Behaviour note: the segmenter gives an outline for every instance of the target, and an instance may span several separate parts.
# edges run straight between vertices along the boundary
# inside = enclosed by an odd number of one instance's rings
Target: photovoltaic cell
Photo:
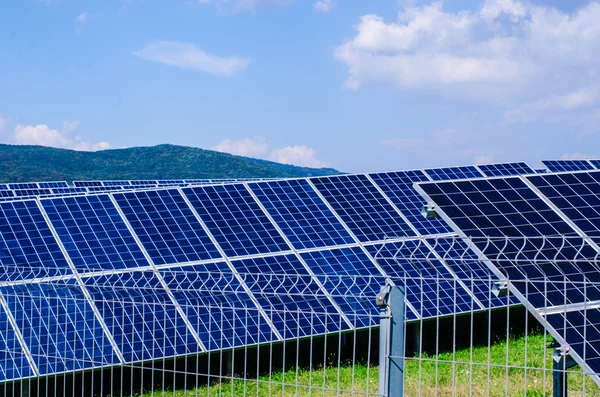
[[[453,276],[424,244],[417,240],[398,243],[387,243],[383,245],[379,244],[367,247],[368,250],[385,272],[399,285],[406,285],[406,298],[422,318],[429,318],[471,311],[480,309],[468,292],[459,284],[457,279]]]
[[[270,182],[252,183],[249,186],[284,233],[295,247],[299,249],[332,246],[343,244],[354,243],[353,239],[306,180],[283,180]]]
[[[442,168],[428,169],[424,170],[431,179],[435,181],[442,180],[463,179],[476,178],[480,178],[485,176],[474,166],[460,166],[458,167],[452,167]]]
[[[95,316],[91,307],[79,287],[73,284],[29,284],[1,287],[0,291],[6,300],[25,341],[41,375],[98,367],[118,363],[118,358]]]
[[[260,312],[256,305],[242,287],[240,283],[225,263],[204,264],[190,266],[161,269],[160,273],[178,302],[206,348],[210,350],[223,349],[239,346],[244,346],[276,340],[270,326]]]
[[[135,362],[200,352],[200,347],[196,342],[183,320],[178,314],[175,306],[152,271],[117,274],[83,279],[101,316],[124,356],[126,362]]]
[[[102,186],[102,182],[100,181],[74,181],[73,184],[76,187],[100,187]]]
[[[8,185],[10,189],[15,190],[27,189],[28,190],[37,189],[39,188],[37,183],[12,183]]]
[[[101,186],[99,187],[89,187],[87,188],[89,193],[100,192],[118,191],[122,191],[124,190],[123,186]]]
[[[489,177],[500,176],[511,176],[516,175],[531,174],[535,173],[533,169],[528,165],[524,162],[517,162],[513,163],[507,163],[485,164],[476,165],[485,175]]]
[[[565,313],[558,313],[546,316],[546,320],[567,343],[569,347],[584,360],[591,370],[597,374],[600,373],[600,309],[587,308],[589,309],[578,311],[573,311]]]
[[[398,237],[415,236],[415,233],[365,175],[350,175],[325,178],[315,178],[310,180],[359,240],[363,242],[383,240],[388,237]]]
[[[596,243],[600,243],[600,171],[593,172],[566,174],[551,174],[540,176],[533,176],[527,178],[532,184],[572,221],[588,236],[590,236]]]
[[[64,181],[53,181],[49,182],[38,182],[38,186],[40,189],[55,188],[67,188],[70,186]]]
[[[577,160],[545,160],[541,162],[552,172],[562,172],[577,171],[592,170],[595,168],[586,160],[575,159]]]
[[[57,198],[41,201],[44,208],[75,267],[81,272],[114,269],[135,268],[149,265],[137,243],[108,195],[93,195],[68,198]]]
[[[148,253],[156,264],[171,264],[209,259],[220,258],[220,254],[177,189],[145,191],[118,194],[114,194],[115,199]]]
[[[438,183],[421,183],[420,187],[465,235],[471,237],[473,241],[493,263],[527,298],[536,307],[544,307],[599,299],[600,292],[593,282],[600,271],[592,260],[598,254],[579,237],[571,227],[565,222],[530,189],[518,177],[509,178]],[[585,298],[576,285],[584,282],[590,283]]]
[[[291,249],[243,184],[208,186],[200,188],[185,188],[183,192],[226,254],[228,256],[237,256],[276,252]]]
[[[50,194],[52,194],[52,190],[50,189],[20,189],[18,190],[14,190],[14,192],[17,197],[34,196]]]
[[[35,201],[18,201],[0,204],[0,281],[15,281],[30,278],[72,274],[68,264],[61,250]]]
[[[423,235],[448,233],[453,231],[446,223],[441,220],[436,218],[428,219],[422,215],[421,210],[426,203],[420,195],[414,190],[413,185],[416,182],[428,181],[429,180],[422,170],[411,171],[378,173],[374,173],[369,175],[412,225]]]
[[[3,306],[0,306],[0,381],[10,380],[29,377],[34,375],[26,357],[23,349],[10,322]]]
[[[82,187],[76,187],[72,188],[53,188],[52,190],[52,194],[56,195],[61,194],[82,193],[87,193],[87,189]]]
[[[106,187],[121,186],[128,187],[131,185],[130,181],[124,180],[113,180],[111,181],[102,181],[102,186]]]
[[[12,198],[16,197],[15,192],[11,190],[0,190],[0,197],[5,198]]]
[[[326,290],[333,298],[343,312],[357,328],[373,326],[378,323],[377,317],[378,309],[375,305],[375,298],[380,291],[381,286],[385,285],[385,278],[366,254],[358,247],[347,248],[301,253],[302,257],[313,272],[322,282]],[[416,319],[412,312],[407,310],[407,319]]]
[[[600,169],[600,160],[596,159],[592,159],[588,161],[597,169]]]
[[[263,257],[233,261],[232,263],[244,280],[281,335],[285,338],[296,338],[335,332],[349,328],[324,292],[295,255],[281,255],[277,256]]]

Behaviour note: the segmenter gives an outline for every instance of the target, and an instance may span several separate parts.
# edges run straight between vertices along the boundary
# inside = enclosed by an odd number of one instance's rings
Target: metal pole
[[[382,288],[381,292],[377,297],[377,306],[380,307],[380,354],[379,358],[380,366],[380,374],[379,385],[380,395],[387,397],[403,397],[404,375],[405,331],[405,291],[404,287],[392,286],[388,284]]]
[[[568,349],[558,347],[553,350],[553,397],[567,397],[568,385],[567,370],[577,364],[568,354]]]

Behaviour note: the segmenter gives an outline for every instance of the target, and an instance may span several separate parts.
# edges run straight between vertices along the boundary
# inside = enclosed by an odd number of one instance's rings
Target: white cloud
[[[11,142],[16,144],[31,145],[38,145],[77,150],[86,151],[92,151],[109,149],[111,145],[107,142],[103,142],[93,143],[85,141],[79,136],[74,134],[80,122],[75,121],[71,122],[67,121],[63,123],[63,129],[59,131],[44,124],[32,125],[17,125],[13,133],[10,138]]]
[[[581,109],[585,109],[597,104],[600,100],[600,85],[588,86],[563,94],[552,94],[546,95],[532,102],[524,104],[517,108],[506,111],[504,115],[504,120],[509,123],[524,123],[533,122],[549,115],[555,120],[557,120],[566,113],[575,111]]]
[[[580,159],[593,159],[597,158],[597,156],[585,154],[579,152],[575,152],[573,153],[566,153],[561,156],[561,159],[573,160]]]
[[[496,160],[495,159],[494,155],[490,153],[485,153],[477,155],[476,155],[474,159],[473,158],[474,164],[487,164],[492,163]]]
[[[76,28],[76,34],[81,34],[87,21],[89,15],[88,12],[84,12],[80,14],[75,18]]]
[[[133,53],[140,58],[186,69],[196,70],[206,72],[214,75],[228,77],[235,75],[248,67],[251,59],[243,57],[221,57],[209,54],[198,48],[192,44],[174,41],[155,41],[150,43],[143,48]]]
[[[285,164],[289,164],[308,167],[325,167],[328,165],[319,159],[315,150],[304,145],[290,146],[279,148],[271,148],[265,138],[261,137],[245,138],[238,140],[225,139],[211,149],[214,150],[249,157],[260,158]]]
[[[332,10],[334,1],[332,0],[319,0],[314,4],[314,8],[316,11],[326,13]]]
[[[272,150],[269,155],[269,159],[273,161],[285,164],[291,164],[300,166],[320,168],[326,167],[326,163],[318,159],[315,150],[304,145],[299,145],[295,146],[289,146],[282,148]]]
[[[371,82],[390,83],[405,89],[418,89],[493,101],[497,101],[499,96],[524,97],[534,94],[549,95],[562,87],[563,91],[577,82],[578,86],[585,86],[589,68],[596,67],[600,60],[600,5],[594,2],[570,14],[547,6],[538,6],[520,0],[486,0],[476,10],[446,11],[442,1],[411,8],[411,1],[402,1],[409,6],[401,9],[395,21],[387,22],[378,15],[363,15],[355,27],[355,36],[335,49],[335,57],[348,66],[347,86],[355,90]],[[559,75],[571,80],[557,79]]]
[[[264,137],[256,137],[254,138],[246,138],[236,141],[228,139],[223,140],[216,146],[212,148],[214,150],[242,156],[261,158],[269,152],[269,146]]]

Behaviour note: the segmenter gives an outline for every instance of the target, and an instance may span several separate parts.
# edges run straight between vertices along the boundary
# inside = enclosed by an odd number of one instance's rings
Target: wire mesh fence
[[[336,275],[294,271],[228,272],[216,265],[168,265],[141,269],[41,277],[0,282],[0,337],[4,347],[0,352],[0,369],[5,380],[0,386],[0,394],[8,396],[324,396],[397,396],[398,390],[381,390],[381,377],[389,376],[387,362],[395,359],[402,363],[403,396],[555,396],[558,375],[561,395],[600,396],[595,367],[572,364],[593,363],[600,349],[597,316],[600,267],[598,255],[581,239],[567,237],[552,239],[489,239],[477,241],[446,237],[437,239],[397,240],[375,247],[360,247],[373,255],[381,276],[355,274],[350,263],[335,269]],[[385,285],[403,288],[405,299],[402,327],[403,355],[395,356],[380,348],[390,334],[382,334],[381,320],[393,314],[377,306],[377,297]],[[4,271],[19,274],[19,268]]]

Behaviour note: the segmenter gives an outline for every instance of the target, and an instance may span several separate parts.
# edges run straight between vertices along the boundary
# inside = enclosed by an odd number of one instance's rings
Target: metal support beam
[[[553,397],[567,397],[568,383],[567,370],[577,364],[568,354],[568,348],[559,347],[555,347],[553,354]]]
[[[404,382],[405,332],[405,290],[403,286],[393,286],[388,284],[382,288],[381,292],[377,297],[377,305],[380,309],[380,349],[379,356],[380,368],[379,391],[380,395],[387,397],[400,397],[404,396],[403,388]]]

